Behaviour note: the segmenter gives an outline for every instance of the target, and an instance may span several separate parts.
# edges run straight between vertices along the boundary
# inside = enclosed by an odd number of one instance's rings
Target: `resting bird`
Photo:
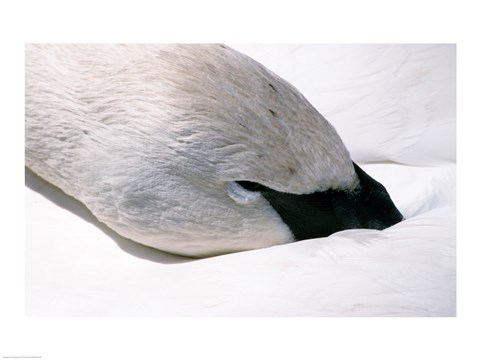
[[[333,126],[291,85],[252,59],[226,46],[214,44],[122,45],[42,45],[26,45],[26,166],[43,178],[82,202],[102,222],[121,235],[139,243],[171,253],[193,257],[204,257],[271,246],[311,238],[323,237],[344,229],[359,228],[383,229],[401,221],[402,217],[383,186],[374,180],[352,161],[346,148]]]

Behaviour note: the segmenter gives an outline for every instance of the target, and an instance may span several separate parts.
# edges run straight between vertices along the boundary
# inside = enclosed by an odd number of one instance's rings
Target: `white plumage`
[[[265,247],[294,241],[290,230],[262,197],[248,203],[234,202],[228,194],[228,182],[246,180],[260,183],[281,192],[303,194],[335,188],[350,189],[356,185],[356,178],[348,152],[334,129],[303,97],[297,90],[258,63],[234,50],[220,45],[29,45],[26,50],[26,163],[33,171],[84,203],[98,219],[122,235],[140,243],[174,253],[191,256],[206,256]]]

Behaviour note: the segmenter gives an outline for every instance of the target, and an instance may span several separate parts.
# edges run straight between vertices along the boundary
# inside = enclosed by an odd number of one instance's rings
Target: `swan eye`
[[[227,192],[230,198],[236,202],[242,204],[247,204],[251,203],[255,201],[262,196],[261,195],[260,191],[267,188],[257,183],[246,181],[232,181],[227,183]]]
[[[264,186],[260,184],[254,182],[246,181],[237,181],[238,184],[247,190],[252,191],[260,191],[268,189]]]

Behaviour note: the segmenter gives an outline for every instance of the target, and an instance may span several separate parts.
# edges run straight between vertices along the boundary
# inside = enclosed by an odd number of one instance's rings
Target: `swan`
[[[198,258],[267,247],[305,239],[327,236],[342,229],[361,228],[384,229],[404,219],[383,187],[353,162],[348,151],[333,126],[312,106],[298,90],[262,65],[247,56],[221,44],[104,45],[62,44],[28,44],[25,50],[25,164],[35,173],[80,201],[102,222],[121,235],[139,243],[171,253]]]

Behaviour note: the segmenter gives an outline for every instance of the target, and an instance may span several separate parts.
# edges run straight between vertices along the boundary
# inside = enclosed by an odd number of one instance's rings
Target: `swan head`
[[[72,139],[67,152],[57,156],[51,152],[43,157],[64,156],[50,163],[62,163],[60,182],[44,171],[29,149],[37,151],[34,132],[44,127],[33,124],[40,105],[31,99],[38,98],[41,86],[27,84],[27,165],[83,202],[103,222],[122,235],[140,243],[180,255],[203,257],[288,243],[297,240],[326,236],[340,230],[359,227],[383,229],[403,219],[385,189],[353,163],[345,146],[334,128],[303,96],[298,90],[254,60],[228,47],[221,45],[157,45],[110,47],[92,45],[63,47],[58,52],[70,67],[61,74],[78,71],[73,64],[81,64],[80,83],[63,85],[73,87],[59,93],[73,94],[80,104],[77,109],[61,112],[56,121],[66,123],[54,128],[69,132],[53,136]],[[66,106],[59,100],[49,99],[50,108]],[[63,145],[55,139],[49,140],[54,150]],[[44,123],[55,117],[50,113],[44,118],[36,117]],[[54,51],[43,47],[41,51],[51,57]],[[28,53],[26,57],[34,57],[36,66],[42,61]],[[45,95],[54,96],[47,85]],[[27,68],[27,75],[39,71]]]
[[[258,200],[258,197],[263,196],[277,212],[293,233],[295,240],[301,240],[327,236],[339,231],[347,229],[364,228],[383,230],[403,220],[403,216],[396,208],[384,186],[372,178],[356,164],[352,163],[358,178],[358,182],[354,189],[349,190],[339,189],[334,189],[299,195],[279,192],[257,183],[246,181],[232,182],[228,184],[228,191],[231,198],[240,204],[247,204]]]

